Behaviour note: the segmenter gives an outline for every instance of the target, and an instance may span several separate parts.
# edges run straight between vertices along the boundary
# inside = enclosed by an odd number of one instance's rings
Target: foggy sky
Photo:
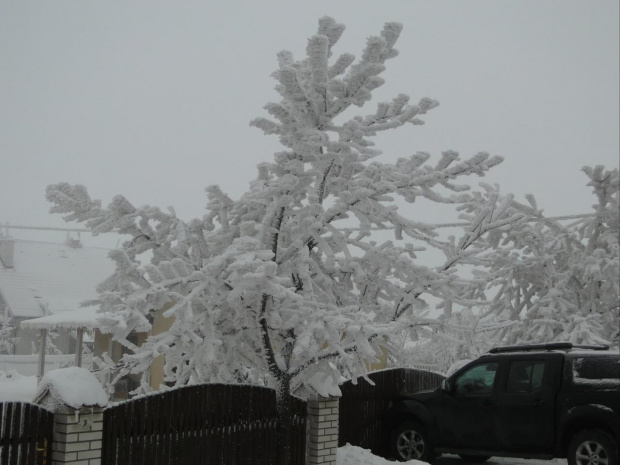
[[[531,192],[548,215],[586,213],[595,201],[580,170],[583,165],[618,166],[619,141],[618,8],[617,0],[409,1],[374,2],[355,0],[298,2],[229,0],[225,2],[69,1],[37,2],[24,0],[0,2],[0,222],[17,225],[66,226],[58,215],[50,215],[44,193],[46,185],[63,181],[87,185],[91,196],[107,203],[120,192],[136,205],[174,206],[179,216],[185,220],[205,214],[205,187],[215,183],[236,199],[256,175],[256,165],[281,149],[274,136],[268,137],[247,124],[254,116],[265,116],[262,105],[278,99],[270,73],[277,68],[276,52],[288,48],[300,59],[304,54],[307,38],[316,32],[318,18],[327,14],[348,27],[334,52],[360,54],[367,37],[379,33],[385,21],[401,21],[405,27],[397,46],[401,55],[387,63],[386,83],[360,113],[373,112],[377,102],[405,92],[416,102],[424,96],[440,100],[440,107],[425,116],[426,125],[397,130],[377,139],[377,148],[384,149],[383,163],[424,150],[438,156],[443,150],[457,150],[465,157],[484,150],[507,159],[487,176],[470,180],[497,183],[520,199]],[[415,220],[442,221],[442,214],[431,209]]]

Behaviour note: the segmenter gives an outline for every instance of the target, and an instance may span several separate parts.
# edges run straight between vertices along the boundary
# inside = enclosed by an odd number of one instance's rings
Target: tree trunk
[[[291,449],[292,439],[292,428],[293,424],[292,417],[292,396],[290,392],[290,377],[286,376],[282,376],[277,382],[276,390],[277,414],[278,457],[278,465],[292,465],[292,453]]]

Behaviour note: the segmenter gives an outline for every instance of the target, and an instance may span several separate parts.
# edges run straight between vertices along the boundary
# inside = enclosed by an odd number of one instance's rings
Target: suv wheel
[[[594,429],[580,431],[572,439],[568,451],[568,465],[618,465],[618,446],[613,438],[603,431]]]
[[[429,439],[425,431],[419,423],[408,421],[399,425],[392,433],[390,443],[390,448],[393,456],[400,461],[407,461],[415,459],[423,461],[429,461],[433,455]]]

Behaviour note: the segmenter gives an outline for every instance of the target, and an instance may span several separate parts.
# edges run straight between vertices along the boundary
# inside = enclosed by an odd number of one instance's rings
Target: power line
[[[54,231],[75,232],[92,232],[88,229],[72,228],[43,227],[37,226],[22,226],[18,225],[16,226],[5,223],[4,227],[7,231],[7,233],[10,229],[29,230]]]
[[[92,231],[90,229],[76,228],[66,228],[50,227],[34,226],[12,225],[5,223],[3,227],[7,230],[7,234],[10,229],[27,230],[53,231],[74,232],[83,232],[88,233]],[[537,221],[538,219],[555,220],[564,220],[579,219],[597,216],[608,216],[594,213],[590,213],[588,214],[580,214],[551,217],[534,218],[530,221]],[[466,226],[470,223],[462,222],[458,222],[454,223],[443,223],[428,225],[434,228],[457,227]],[[381,228],[376,226],[368,229],[372,230],[387,230],[394,229],[392,226]],[[358,230],[361,228],[341,228],[345,230]]]
[[[539,217],[529,220],[529,222],[532,222],[540,220],[564,220],[579,219],[598,216],[604,217],[609,215],[592,213],[593,214],[584,214],[568,215],[552,217]],[[430,224],[427,226],[434,228],[458,227],[467,226],[471,223],[463,222],[457,222],[455,223],[448,223]],[[391,230],[395,228],[393,226],[381,227],[383,228],[374,226],[367,229],[370,230]],[[341,228],[344,230],[351,231],[356,231],[361,229],[359,228]]]

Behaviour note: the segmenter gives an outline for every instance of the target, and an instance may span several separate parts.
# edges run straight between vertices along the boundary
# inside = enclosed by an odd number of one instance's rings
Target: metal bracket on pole
[[[81,367],[82,363],[82,356],[83,334],[83,328],[78,328],[77,331],[76,352],[75,362],[75,366],[80,367]]]
[[[39,357],[38,370],[37,383],[40,383],[45,371],[45,359],[46,347],[47,329],[40,329],[40,350]]]

